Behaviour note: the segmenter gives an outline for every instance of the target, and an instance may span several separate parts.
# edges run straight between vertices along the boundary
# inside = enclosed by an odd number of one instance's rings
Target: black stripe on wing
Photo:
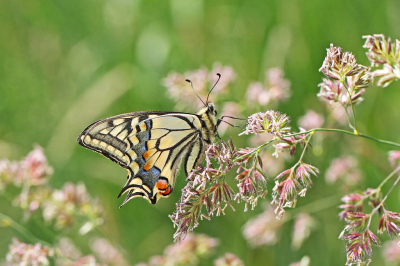
[[[188,151],[184,159],[184,165],[185,175],[188,176],[192,170],[193,169],[198,165],[201,157],[202,157],[203,149],[204,145],[202,139],[199,137],[200,138],[192,142],[188,148]]]

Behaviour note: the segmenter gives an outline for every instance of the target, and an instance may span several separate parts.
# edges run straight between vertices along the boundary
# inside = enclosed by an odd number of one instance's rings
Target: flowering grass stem
[[[352,99],[352,91],[351,93],[348,87],[344,81],[345,80],[341,81],[341,82],[346,90],[349,96],[351,109],[352,109],[352,113],[354,126],[350,126],[354,131],[355,134],[358,135],[357,127],[356,126],[356,122],[355,111]],[[349,125],[350,123],[350,119],[349,115],[347,111],[347,108],[345,108],[346,112],[347,117],[348,115]]]
[[[309,133],[313,131],[325,131],[342,133],[354,136],[357,136],[370,139],[376,141],[376,142],[394,146],[400,148],[400,144],[395,142],[387,141],[379,139],[366,135],[362,134],[357,132],[357,133],[339,129],[318,128],[317,128],[316,129],[312,129],[307,131],[296,133],[295,133],[288,135],[284,136],[287,137],[305,134]]]
[[[351,100],[350,102],[352,111],[354,126],[353,130],[354,130],[355,135],[359,135],[357,128],[356,123],[355,111],[354,106]]]
[[[295,213],[293,214],[302,213],[306,213],[310,214],[318,212],[329,208],[337,205],[340,200],[342,196],[338,194],[337,195],[333,195],[313,202],[307,204],[297,208],[293,211]]]
[[[350,116],[347,109],[346,105],[340,102],[339,102],[344,109],[347,117],[348,122],[348,126],[352,129],[355,130],[355,127],[351,124],[350,117]]]
[[[377,188],[378,189],[379,189],[390,179],[397,173],[400,171],[400,166],[398,167],[391,173],[387,176]]]
[[[307,141],[306,142],[304,146],[304,148],[300,157],[298,161],[293,167],[294,168],[299,164],[302,162],[302,158],[304,157],[305,153],[305,152],[307,149],[307,147],[311,138],[314,133],[314,131],[311,131],[308,135]]]
[[[340,200],[342,196],[338,194],[332,196],[330,196],[307,204],[300,207],[298,207],[289,212],[285,213],[284,219],[282,219],[283,222],[287,222],[295,218],[298,214],[303,213],[312,214],[332,207],[337,206],[338,202],[340,202]]]
[[[359,133],[354,127],[354,132],[338,129],[320,128],[317,128],[297,133],[287,134],[289,135],[285,135],[282,137],[288,137],[307,134],[318,131],[335,132],[342,133],[354,136],[357,136],[365,138],[370,139],[376,142],[393,146],[400,148],[400,144],[398,143],[393,142],[379,139],[366,135]],[[277,138],[272,140],[271,140],[259,146],[252,151],[245,155],[243,155],[235,159],[235,161],[239,160],[252,154],[257,153],[259,152],[261,148],[268,145],[273,142],[281,139],[282,138]]]
[[[48,239],[56,239],[59,237],[59,233],[55,232],[56,231],[51,230],[49,226],[43,223],[43,220],[40,220],[40,217],[32,217],[32,220],[41,231],[45,234]]]
[[[337,206],[338,202],[340,202],[341,195],[337,194],[321,199],[317,200],[292,210],[292,211],[285,213],[285,215],[283,219],[281,219],[282,223],[285,223],[290,221],[296,218],[299,214],[303,213],[312,214],[333,207]]]
[[[383,199],[382,200],[372,211],[369,215],[370,216],[368,222],[367,228],[369,228],[371,221],[372,217],[383,205],[388,196],[400,180],[400,174]],[[383,184],[400,170],[400,167],[399,167],[389,175],[381,184],[378,188],[380,188]]]
[[[271,140],[257,147],[257,148],[250,152],[246,154],[240,156],[234,159],[234,161],[236,161],[240,160],[245,157],[249,157],[247,156],[251,155],[255,153],[258,153],[262,147],[266,146],[273,142],[274,141],[279,139],[274,139],[272,140]]]
[[[2,213],[0,213],[0,221],[1,219],[3,224],[4,223],[11,227],[25,237],[25,238],[33,243],[40,243],[47,246],[52,247],[53,247],[53,245],[45,241],[40,239],[35,236],[26,228],[15,221],[10,217]]]

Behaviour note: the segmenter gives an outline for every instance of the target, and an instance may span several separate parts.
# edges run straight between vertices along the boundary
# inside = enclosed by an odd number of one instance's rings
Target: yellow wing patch
[[[155,129],[166,129],[170,131],[171,130],[179,130],[192,129],[191,124],[184,120],[171,115],[165,115],[167,116],[162,116],[154,118],[152,121],[152,128]]]

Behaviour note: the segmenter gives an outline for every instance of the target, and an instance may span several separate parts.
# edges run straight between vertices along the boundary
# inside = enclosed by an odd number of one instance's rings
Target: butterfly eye
[[[215,117],[217,115],[217,111],[215,110],[214,105],[210,104],[209,106],[208,104],[208,109]]]

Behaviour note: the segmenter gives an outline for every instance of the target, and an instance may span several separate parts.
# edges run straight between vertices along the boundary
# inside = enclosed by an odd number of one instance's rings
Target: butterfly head
[[[217,116],[217,112],[215,108],[215,105],[212,103],[208,103],[207,110],[208,114],[209,113],[215,117]]]
[[[206,104],[208,105],[207,106],[200,109],[197,114],[202,117],[206,118],[208,120],[216,117],[217,115],[217,111],[214,104],[210,102]]]

